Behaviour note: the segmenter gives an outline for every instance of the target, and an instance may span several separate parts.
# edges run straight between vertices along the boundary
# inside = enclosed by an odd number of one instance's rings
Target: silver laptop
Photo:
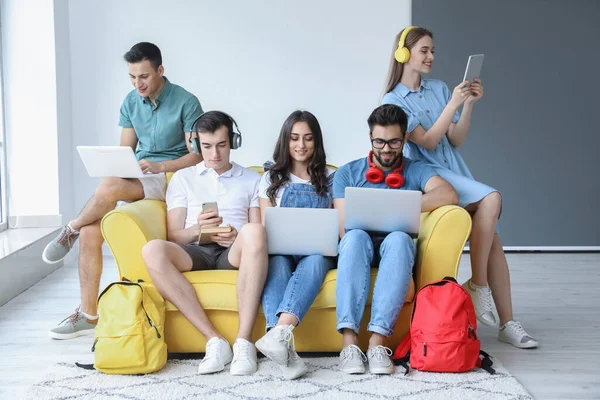
[[[339,210],[330,209],[273,207],[266,207],[265,212],[265,225],[267,236],[269,254],[292,255],[310,255],[317,254],[325,256],[336,256],[338,252],[339,226]]]
[[[143,178],[144,175],[139,165],[132,148],[128,146],[78,146],[76,147],[90,177],[109,177],[134,178]]]
[[[355,229],[376,232],[386,232],[401,231],[414,236],[418,234],[420,226],[421,202],[422,193],[418,191],[385,189],[346,187],[345,191],[344,214],[344,226],[346,230]]]

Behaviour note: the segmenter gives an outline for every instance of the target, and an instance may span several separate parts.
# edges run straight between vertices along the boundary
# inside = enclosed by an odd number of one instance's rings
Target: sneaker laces
[[[352,359],[353,359],[356,354],[361,358],[363,362],[367,362],[367,358],[366,356],[358,346],[354,345],[349,345],[349,346],[343,349],[340,356],[341,358],[341,364],[345,364]]]
[[[216,358],[217,362],[219,362],[220,354],[219,349],[220,339],[216,340],[209,340],[206,345],[205,353],[205,357],[202,359],[201,363],[212,358]]]
[[[66,322],[68,322],[74,325],[80,317],[81,313],[80,308],[81,310],[81,306],[79,306],[75,309],[74,313],[69,316],[61,321],[59,324],[60,325],[61,325]]]
[[[249,352],[248,349],[250,346],[249,342],[243,341],[236,341],[235,345],[237,345],[238,351],[234,353],[234,360],[237,361],[245,361],[250,362]]]
[[[380,362],[385,358],[389,360],[389,357],[393,354],[392,350],[384,346],[379,345],[372,349],[372,358],[373,358],[378,362]]]
[[[479,288],[475,289],[475,293],[477,294],[478,299],[477,303],[483,307],[484,314],[486,312],[491,312],[493,307],[492,300],[491,291],[489,287],[484,287],[486,288]]]
[[[77,232],[76,234],[67,224],[66,229],[63,229],[63,230],[57,241],[60,244],[65,247],[72,248],[78,236]]]
[[[518,335],[522,338],[524,336],[530,337],[529,336],[520,323],[521,322],[514,321],[510,321],[505,325],[505,329],[509,329],[514,333]]]

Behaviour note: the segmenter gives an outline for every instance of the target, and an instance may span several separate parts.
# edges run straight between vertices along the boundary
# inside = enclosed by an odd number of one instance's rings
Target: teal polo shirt
[[[153,105],[149,98],[144,98],[135,90],[131,91],[126,97],[121,107],[119,125],[124,128],[134,128],[138,139],[135,157],[139,160],[144,159],[154,162],[177,159],[189,153],[185,140],[185,132],[191,132],[194,120],[203,113],[199,100],[192,94],[181,87],[172,83],[165,77],[165,84],[155,102],[157,106]]]

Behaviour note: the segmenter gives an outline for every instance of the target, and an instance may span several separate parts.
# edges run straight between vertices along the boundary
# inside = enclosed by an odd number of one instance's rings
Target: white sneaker
[[[229,343],[222,338],[214,337],[207,342],[205,356],[201,361],[198,368],[198,374],[208,374],[218,372],[224,370],[225,366],[231,362],[233,355]]]
[[[231,375],[239,376],[242,375],[249,375],[255,373],[257,370],[257,354],[255,345],[245,339],[238,338],[233,346],[233,360],[231,364],[230,371]]]
[[[339,366],[341,371],[348,374],[361,374],[365,372],[364,362],[367,361],[367,358],[357,345],[349,345],[341,351],[340,356],[340,362]]]
[[[295,379],[305,374],[308,370],[304,362],[295,351],[294,337],[292,332],[293,328],[292,324],[287,326],[277,326],[273,328],[264,336],[256,342],[256,347],[268,358],[278,364],[285,378],[289,380]]]
[[[395,368],[393,363],[390,357],[393,353],[391,349],[380,345],[370,349],[367,352],[367,357],[369,365],[369,370],[371,374],[393,374]]]
[[[462,286],[471,296],[474,306],[477,320],[484,325],[497,328],[498,326],[498,322],[492,311],[493,307],[493,302],[491,289],[488,286],[480,288],[474,288],[471,284],[471,278],[462,285]]]
[[[290,325],[283,326],[277,326],[271,329],[260,339],[256,343],[257,349],[267,357],[279,365],[286,365],[288,360],[288,346],[293,337],[292,331],[294,326]]]
[[[525,331],[519,322],[510,320],[500,328],[498,336],[498,340],[511,344],[516,347],[525,349],[530,348],[534,348],[538,346],[538,342]]]

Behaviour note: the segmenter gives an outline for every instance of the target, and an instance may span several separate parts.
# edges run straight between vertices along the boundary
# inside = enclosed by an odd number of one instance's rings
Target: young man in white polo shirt
[[[174,304],[182,313],[207,339],[206,354],[199,366],[199,373],[203,374],[221,371],[231,361],[231,375],[247,375],[257,371],[256,349],[251,341],[251,337],[267,272],[268,261],[265,231],[261,223],[258,195],[259,174],[229,161],[233,138],[233,119],[226,114],[218,111],[204,113],[197,121],[195,139],[205,161],[193,166],[177,171],[171,179],[166,193],[167,211],[167,240],[153,240],[144,246],[142,254],[153,282],[163,296]],[[213,269],[238,269],[237,289],[239,320],[239,331],[232,351],[229,344],[216,329],[206,315],[190,282],[183,276],[183,272]],[[232,227],[231,232],[212,235],[212,243],[199,245],[197,240],[202,226],[216,226],[226,224]],[[215,212],[202,213],[202,203],[217,202],[219,215]]]

